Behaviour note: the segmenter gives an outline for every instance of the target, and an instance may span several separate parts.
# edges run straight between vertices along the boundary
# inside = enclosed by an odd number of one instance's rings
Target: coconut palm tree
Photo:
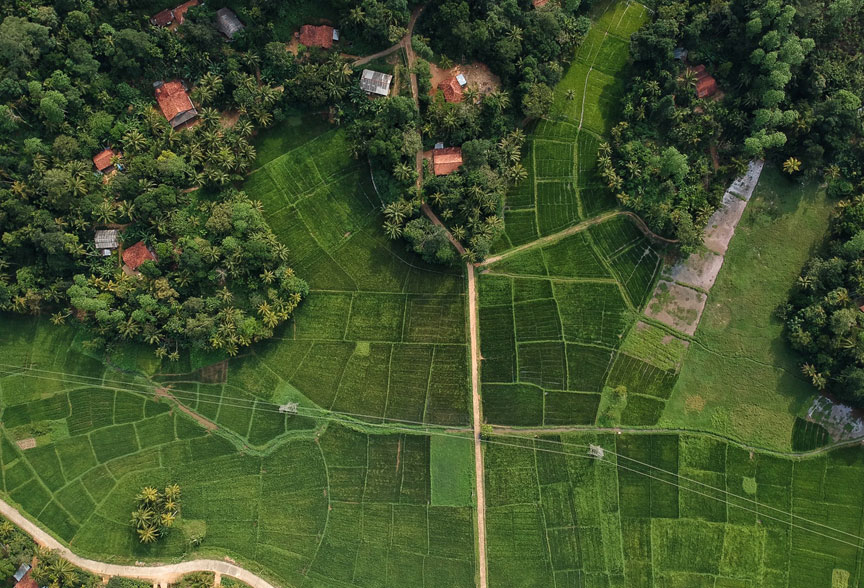
[[[400,181],[404,183],[408,183],[414,179],[415,170],[409,165],[403,162],[399,162],[394,168],[393,175]]]
[[[393,221],[387,221],[384,225],[385,234],[389,239],[394,240],[400,237],[403,233],[403,229],[401,224],[397,222]]]
[[[144,544],[149,544],[154,542],[159,538],[159,533],[156,527],[152,525],[148,525],[141,528],[137,529],[137,532],[139,537],[139,541]]]
[[[573,101],[575,98],[575,91],[572,89],[568,89],[566,93],[566,99],[569,101]]]
[[[783,170],[788,174],[792,174],[800,171],[802,165],[801,161],[794,157],[789,157],[783,164]]]

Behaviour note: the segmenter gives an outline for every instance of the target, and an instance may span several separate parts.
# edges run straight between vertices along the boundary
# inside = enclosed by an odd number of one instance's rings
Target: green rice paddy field
[[[273,230],[290,249],[295,270],[310,283],[311,294],[276,338],[235,359],[191,353],[175,364],[161,362],[144,346],[120,345],[97,357],[83,349],[83,333],[36,318],[0,316],[0,492],[78,553],[107,561],[173,561],[201,556],[229,557],[285,587],[465,587],[477,584],[475,475],[472,439],[465,272],[460,268],[429,266],[381,234],[380,206],[366,165],[351,158],[344,133],[316,123],[311,127],[289,121],[281,132],[262,136],[262,157],[243,188],[262,204]],[[845,588],[862,585],[864,455],[859,448],[814,451],[795,458],[748,449],[718,436],[666,431],[662,427],[688,428],[677,381],[688,343],[641,315],[656,281],[665,252],[616,207],[595,176],[596,149],[614,120],[630,34],[648,18],[647,8],[624,1],[595,7],[595,25],[556,91],[553,112],[532,130],[523,159],[531,177],[508,196],[505,235],[495,248],[501,258],[478,270],[482,410],[486,423],[511,427],[487,438],[484,448],[489,585],[494,587]],[[180,523],[160,544],[141,546],[128,522],[138,489],[171,481],[184,490]],[[718,350],[729,338],[711,322],[695,338]],[[795,425],[796,437],[807,449],[825,443],[819,432]],[[610,420],[627,431],[589,430]],[[299,414],[280,413],[279,405],[296,401]],[[587,456],[592,443],[605,451],[600,459]],[[32,437],[37,447],[23,450],[16,442]],[[740,267],[734,241],[727,263]],[[611,392],[620,385],[627,388],[626,403]],[[745,443],[757,437],[750,428],[737,436]],[[743,238],[760,240],[760,233],[746,229]],[[792,436],[790,418],[779,435]],[[822,210],[818,198],[804,206]],[[540,244],[513,251],[543,236]]]

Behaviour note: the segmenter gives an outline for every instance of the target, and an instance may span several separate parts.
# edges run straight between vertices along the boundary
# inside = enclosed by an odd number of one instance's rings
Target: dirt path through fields
[[[485,513],[486,506],[485,499],[484,472],[482,444],[480,438],[482,421],[479,376],[479,363],[480,359],[478,321],[477,294],[475,268],[473,264],[467,262],[466,269],[468,280],[468,294],[471,367],[472,407],[475,459],[476,498],[477,500],[478,554],[479,584],[480,588],[487,588],[486,524]]]
[[[478,263],[477,267],[487,266],[524,251],[556,242],[566,237],[582,231],[592,226],[606,221],[616,216],[627,216],[633,219],[641,231],[650,238],[667,243],[677,243],[678,240],[666,238],[653,233],[639,216],[629,211],[614,211],[605,213],[579,223],[561,231],[513,248],[501,254],[490,257]]]
[[[100,576],[120,576],[146,580],[163,587],[178,580],[183,575],[194,572],[212,572],[236,578],[248,584],[253,588],[275,588],[272,584],[251,572],[231,563],[225,561],[201,559],[188,561],[175,564],[149,566],[127,565],[118,565],[86,559],[75,554],[52,536],[32,522],[7,502],[0,500],[0,514],[16,525],[33,538],[36,543],[49,549],[58,551],[61,556],[76,566]]]

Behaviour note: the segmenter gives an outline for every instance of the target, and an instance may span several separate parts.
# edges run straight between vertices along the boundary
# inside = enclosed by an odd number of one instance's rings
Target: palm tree
[[[389,239],[394,240],[398,238],[402,235],[403,231],[402,225],[400,223],[393,221],[387,221],[384,225],[385,234]]]
[[[140,508],[131,513],[131,523],[137,528],[141,528],[148,525],[153,519],[154,514],[152,510],[148,509]]]
[[[199,112],[199,117],[203,123],[208,124],[214,124],[218,122],[220,117],[219,111],[214,108],[210,107],[203,107]]]
[[[572,89],[568,89],[566,93],[566,100],[571,101],[575,99],[575,91]]]
[[[393,174],[397,179],[404,183],[407,183],[413,180],[415,171],[411,166],[403,162],[401,162],[396,165],[394,169]]]
[[[351,9],[348,16],[349,21],[353,23],[361,26],[365,23],[366,19],[365,12],[362,7],[358,6]]]
[[[137,498],[138,500],[142,501],[147,504],[156,504],[159,500],[159,492],[154,488],[149,486],[145,486],[141,491]]]
[[[682,74],[677,78],[678,83],[682,85],[689,88],[695,88],[697,80],[697,75],[691,68],[686,68]]]
[[[517,163],[509,169],[509,173],[510,181],[514,184],[518,184],[525,180],[528,176],[528,172],[521,163]]]
[[[783,164],[783,170],[790,175],[799,171],[800,171],[802,165],[801,161],[794,157],[789,157]]]
[[[152,543],[157,540],[159,535],[156,527],[152,525],[148,525],[137,530],[140,542],[146,544]]]

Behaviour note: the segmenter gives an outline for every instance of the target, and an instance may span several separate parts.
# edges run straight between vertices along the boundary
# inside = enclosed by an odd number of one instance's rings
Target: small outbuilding
[[[30,564],[22,563],[14,575],[13,578],[16,582],[20,582],[24,577],[31,569]]]
[[[455,77],[460,86],[463,88],[467,85],[467,81],[464,75],[465,74],[459,74]]]
[[[243,30],[244,26],[234,12],[228,8],[220,8],[216,14],[216,27],[228,40],[232,39],[234,35]]]
[[[27,570],[20,579],[17,579],[18,573],[14,576],[16,578],[16,582],[13,588],[39,588],[39,584],[32,578],[31,570],[31,566],[26,564],[22,564],[21,568],[19,568],[19,572],[26,566]]]
[[[442,92],[446,101],[453,103],[457,103],[463,101],[463,94],[462,87],[456,77],[449,77],[449,78],[439,83],[438,87]]]
[[[95,231],[94,243],[96,248],[102,256],[109,256],[111,252],[119,247],[119,231],[116,229],[100,229]]]
[[[146,245],[143,241],[139,242],[128,248],[123,251],[122,256],[124,264],[123,271],[129,275],[139,275],[138,269],[145,261],[158,261],[158,259],[150,247]]]
[[[114,171],[115,167],[111,160],[115,157],[115,155],[119,156],[119,154],[109,148],[98,153],[92,158],[94,165],[99,172],[104,173],[108,173]]]
[[[361,76],[360,85],[361,89],[369,94],[383,96],[389,96],[390,88],[393,76],[392,75],[367,69],[363,69]]]
[[[299,42],[308,47],[318,47],[326,49],[330,49],[334,41],[339,41],[339,31],[330,26],[324,25],[317,26],[313,25],[303,25],[300,30],[299,37]]]
[[[191,100],[183,83],[179,81],[174,81],[166,83],[158,82],[155,91],[155,97],[164,116],[175,129],[191,121],[196,118],[198,114]]]
[[[461,147],[437,148],[433,150],[433,171],[436,176],[447,175],[459,168],[463,163]]]

